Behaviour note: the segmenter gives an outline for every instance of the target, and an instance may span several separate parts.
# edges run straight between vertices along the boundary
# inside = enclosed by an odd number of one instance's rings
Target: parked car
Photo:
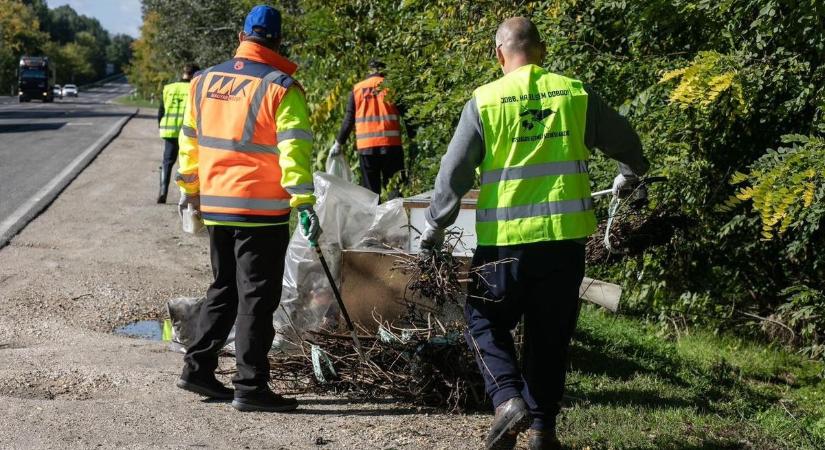
[[[62,88],[60,85],[56,84],[53,89],[53,94],[55,98],[62,98]]]
[[[62,96],[65,97],[78,97],[78,90],[76,85],[72,84],[67,84],[63,86],[62,92]]]

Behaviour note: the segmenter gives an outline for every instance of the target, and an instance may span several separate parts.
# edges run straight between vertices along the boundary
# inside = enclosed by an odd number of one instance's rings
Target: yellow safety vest
[[[587,95],[580,81],[551,73],[535,65],[526,65],[495,81],[477,89],[474,94],[483,130],[485,157],[480,167],[481,185],[477,206],[477,244],[503,246],[536,242],[584,238],[596,230],[587,164],[589,152],[584,143],[587,103]]]
[[[160,122],[159,129],[160,138],[177,138],[183,125],[184,111],[188,96],[190,87],[188,82],[174,82],[164,86],[162,98],[164,107],[164,114]]]

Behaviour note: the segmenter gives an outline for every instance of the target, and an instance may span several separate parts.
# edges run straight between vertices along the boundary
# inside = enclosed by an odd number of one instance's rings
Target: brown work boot
[[[485,442],[485,448],[488,450],[512,450],[515,446],[517,440],[518,434],[526,429],[529,423],[529,414],[527,406],[521,397],[516,397],[504,402],[497,407],[491,428]]]
[[[540,430],[530,429],[528,433],[528,450],[559,450],[562,448],[560,443],[556,436],[555,432],[547,430]]]

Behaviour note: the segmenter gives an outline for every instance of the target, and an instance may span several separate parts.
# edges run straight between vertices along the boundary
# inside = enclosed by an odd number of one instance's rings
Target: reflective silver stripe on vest
[[[390,130],[388,131],[374,132],[370,133],[356,134],[356,139],[363,139],[379,137],[395,137],[400,136],[400,131],[396,130]]]
[[[314,183],[306,183],[294,186],[284,186],[285,190],[292,195],[297,195],[314,194]]]
[[[186,136],[192,138],[197,138],[197,131],[193,128],[184,125],[184,126],[181,127],[181,132]]]
[[[385,115],[383,116],[371,116],[356,118],[355,122],[358,123],[379,122],[390,121],[399,121],[399,115]]]
[[[177,173],[175,179],[177,181],[181,181],[185,183],[193,183],[199,180],[199,178],[198,173],[185,174]]]
[[[274,211],[290,209],[289,200],[270,200],[220,196],[204,195],[200,195],[201,206],[221,207],[259,210]]]
[[[165,113],[163,117],[163,119],[181,118],[185,115],[182,113],[173,113],[169,114]]]
[[[179,130],[179,127],[174,125],[169,125],[171,126],[160,126],[159,129],[162,130]]]
[[[582,212],[593,209],[593,204],[591,198],[550,202],[537,204],[485,209],[479,209],[476,213],[476,218],[477,222],[492,222],[537,217],[543,217],[560,214]]]
[[[545,163],[519,167],[512,167],[485,172],[481,174],[481,184],[495,183],[502,181],[524,179],[546,176],[565,175],[587,173],[587,166],[586,161],[569,161]]]
[[[198,141],[199,146],[208,147],[215,149],[249,153],[262,153],[279,154],[277,147],[273,146],[250,143],[245,143],[229,139],[206,136],[201,136]]]
[[[279,77],[286,74],[278,70],[274,70],[264,76],[261,80],[251,100],[244,127],[242,137],[242,142],[251,142],[253,138],[257,122],[257,118],[269,87],[271,83]]]
[[[202,92],[207,78],[212,69],[213,68],[205,69],[198,80],[198,84],[195,91],[195,105],[194,103],[196,122],[196,129],[202,131],[202,121],[201,106],[203,94]]]
[[[289,130],[279,131],[277,134],[277,140],[279,143],[290,139],[298,139],[313,142],[313,137],[312,133],[306,130],[298,129],[291,129]]]

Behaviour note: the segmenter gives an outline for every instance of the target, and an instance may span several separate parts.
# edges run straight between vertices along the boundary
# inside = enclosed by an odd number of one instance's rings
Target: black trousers
[[[187,350],[182,378],[188,380],[207,380],[213,377],[218,364],[218,355],[234,324],[237,373],[232,380],[238,397],[267,390],[270,377],[268,355],[274,338],[273,315],[280,301],[285,255],[289,239],[289,228],[285,225],[259,227],[208,226],[214,281],[208,290],[205,302],[201,307],[195,341]]]
[[[402,147],[377,147],[379,148],[368,149],[366,153],[360,153],[360,166],[362,174],[362,186],[380,195],[383,188],[385,188],[390,180],[396,173],[404,171],[404,156]],[[387,196],[391,199],[400,196],[399,192],[394,192]]]
[[[473,267],[483,267],[471,283],[464,314],[468,325],[466,337],[484,378],[487,392],[495,407],[514,397],[522,396],[530,409],[534,429],[554,429],[564,390],[568,349],[576,324],[579,308],[579,287],[584,275],[585,246],[575,241],[557,241],[499,247],[483,246],[477,248],[472,263]],[[519,367],[512,331],[524,317],[524,340],[522,350],[522,365]],[[507,258],[516,258],[515,263],[489,264]]]
[[[170,182],[172,169],[178,157],[179,149],[178,138],[163,138],[164,144],[163,159],[161,169],[162,173],[161,175],[162,191],[167,193],[169,182]]]

